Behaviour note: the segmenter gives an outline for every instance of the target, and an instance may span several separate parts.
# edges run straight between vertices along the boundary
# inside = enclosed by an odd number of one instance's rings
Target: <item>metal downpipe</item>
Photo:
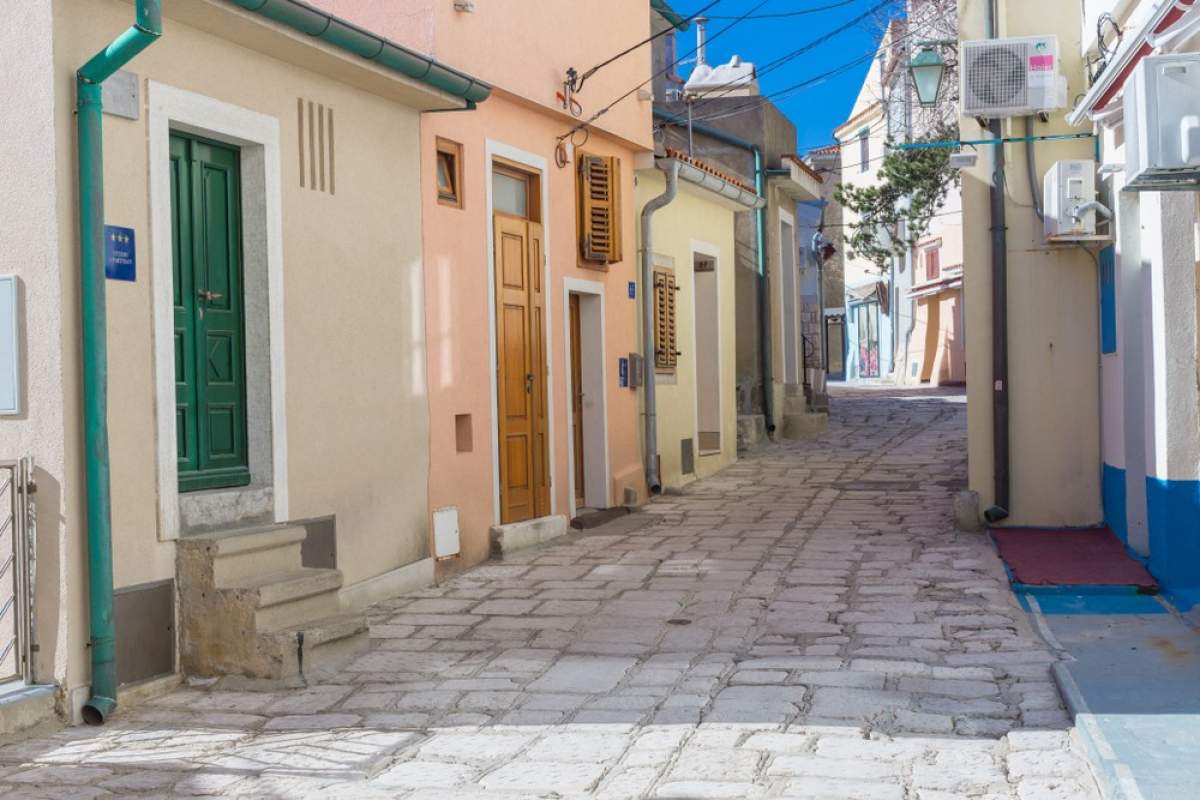
[[[993,460],[994,504],[983,513],[989,523],[1001,521],[1010,515],[1010,451],[1009,428],[1007,261],[1005,174],[1005,155],[1003,142],[992,146],[993,166],[989,188],[990,208],[992,295]],[[997,21],[995,2],[988,2],[986,38],[995,38]],[[989,131],[994,139],[1002,139],[1002,127],[999,119],[989,121]]]
[[[83,369],[83,410],[85,465],[91,679],[90,695],[81,712],[87,724],[100,725],[117,706],[110,484],[107,410],[107,333],[106,292],[103,256],[104,203],[101,83],[162,35],[161,0],[137,0],[136,23],[88,61],[77,73],[77,139],[82,351]]]
[[[656,211],[672,202],[676,196],[678,188],[679,161],[671,160],[669,168],[658,167],[666,176],[666,187],[663,193],[647,202],[641,213],[642,274],[643,374],[645,461],[645,472],[648,491],[652,494],[659,494],[662,489],[658,468],[655,367],[656,345],[654,332],[652,218]]]

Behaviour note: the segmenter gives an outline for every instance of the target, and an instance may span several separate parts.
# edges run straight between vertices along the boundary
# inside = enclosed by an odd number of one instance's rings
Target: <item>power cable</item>
[[[590,125],[621,101],[632,95],[647,84],[671,70],[688,57],[695,53],[697,49],[693,49],[654,74],[648,79],[641,82],[592,114],[588,119],[577,124],[565,133],[557,138],[558,144],[556,151],[561,149],[564,141],[571,137],[578,131]],[[759,0],[749,11],[707,38],[707,42],[711,42],[734,27],[768,2],[768,0]],[[556,152],[556,161],[560,160],[560,155]]]
[[[850,5],[859,0],[843,0],[827,5],[805,9],[783,12],[770,12],[749,17],[747,19],[751,21],[773,19],[797,17],[834,9]],[[721,15],[707,15],[709,19],[733,19],[733,16]]]
[[[759,78],[779,68],[852,28],[860,24],[862,17],[857,17],[790,52],[756,68],[754,77]],[[741,87],[732,85],[718,93],[702,97],[700,103],[702,109],[704,103],[718,99]],[[898,0],[882,0],[875,5],[863,12],[862,16],[873,14],[886,6],[895,4]],[[894,45],[897,40],[893,40],[888,46]]]
[[[567,70],[568,79],[567,83],[571,93],[578,93],[589,78],[601,69],[645,45],[675,30],[675,26],[668,26],[661,31],[614,55],[580,74],[576,74],[573,68]],[[683,23],[689,23],[709,9],[717,5],[722,0],[713,0],[702,8],[684,19]]]

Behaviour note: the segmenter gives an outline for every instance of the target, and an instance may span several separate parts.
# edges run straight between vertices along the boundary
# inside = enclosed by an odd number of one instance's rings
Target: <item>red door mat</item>
[[[1109,528],[1078,529],[992,528],[991,533],[1001,557],[1010,569],[1014,582],[1031,585],[1073,586],[1088,585],[1135,586],[1142,589],[1157,589],[1157,582],[1138,562],[1128,555],[1123,544]]]

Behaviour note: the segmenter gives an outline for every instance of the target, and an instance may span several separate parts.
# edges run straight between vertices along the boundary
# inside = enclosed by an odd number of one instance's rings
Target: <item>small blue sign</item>
[[[113,280],[136,281],[135,231],[131,228],[104,225],[104,261],[106,277]]]
[[[629,384],[629,359],[625,357],[618,358],[619,366],[619,387],[627,388]]]
[[[628,281],[628,296],[631,300],[636,298],[636,283],[633,281]]]

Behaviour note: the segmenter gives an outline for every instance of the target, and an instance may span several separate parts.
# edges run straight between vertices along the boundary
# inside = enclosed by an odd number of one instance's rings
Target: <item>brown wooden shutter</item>
[[[656,270],[654,276],[655,328],[655,369],[668,371],[676,369],[679,352],[677,347],[676,314],[676,293],[678,289],[673,272],[665,270]]]
[[[590,155],[581,153],[578,160],[579,177],[578,192],[580,255],[584,261],[606,264],[621,260],[621,237],[619,185],[620,161],[614,157]]]

